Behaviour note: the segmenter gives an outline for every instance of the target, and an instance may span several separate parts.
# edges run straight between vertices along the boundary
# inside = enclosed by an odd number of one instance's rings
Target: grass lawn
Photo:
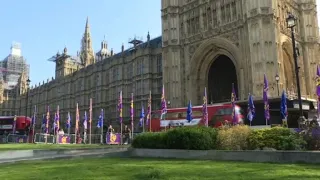
[[[88,180],[146,180],[150,179],[167,180],[217,180],[288,180],[316,180],[320,179],[320,165],[284,164],[271,164],[255,163],[233,162],[194,161],[184,160],[137,159],[100,158],[102,159],[82,159],[64,160],[42,161],[32,161],[20,163],[0,165],[0,180],[29,180],[66,180],[70,179],[75,180],[79,179]]]
[[[74,149],[79,148],[83,149],[90,148],[100,148],[125,147],[130,147],[127,145],[121,145],[123,146],[115,145],[106,145],[90,144],[92,145],[86,144],[0,144],[0,151],[13,150],[19,150],[38,149]]]

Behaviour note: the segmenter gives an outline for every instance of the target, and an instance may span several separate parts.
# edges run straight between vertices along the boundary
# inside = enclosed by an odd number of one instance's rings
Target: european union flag
[[[140,116],[139,126],[142,127],[144,123],[145,114],[143,105],[141,105],[141,109]]]
[[[189,123],[191,122],[193,118],[192,117],[192,108],[191,99],[188,104],[187,111],[187,119]]]
[[[87,114],[85,110],[84,117],[83,126],[86,131],[87,128]]]
[[[66,127],[68,130],[71,126],[71,116],[69,111],[68,113],[66,125]]]
[[[280,106],[281,115],[282,119],[287,120],[288,113],[287,110],[287,103],[286,99],[287,99],[285,92],[285,91],[282,92],[281,101],[281,108]]]
[[[97,127],[99,128],[103,127],[103,109],[101,109],[101,112],[99,116]]]
[[[252,121],[255,116],[255,108],[252,95],[250,93],[248,100],[248,112],[247,117],[251,124]]]

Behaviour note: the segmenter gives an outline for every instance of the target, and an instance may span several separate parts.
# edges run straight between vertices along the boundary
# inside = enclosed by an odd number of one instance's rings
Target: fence
[[[124,134],[118,133],[107,133],[102,135],[100,134],[87,134],[85,138],[83,134],[77,136],[74,134],[56,135],[40,133],[36,133],[34,136],[33,142],[35,143],[42,144],[122,144],[127,144],[131,143],[132,139],[141,133],[133,133],[132,137]],[[8,135],[0,135],[0,144],[9,143],[28,143],[29,136],[25,135],[10,134]],[[31,138],[30,141],[31,143]]]
[[[6,142],[9,143],[27,143],[28,141],[28,137],[29,136],[25,135],[9,134],[7,137],[7,138]]]

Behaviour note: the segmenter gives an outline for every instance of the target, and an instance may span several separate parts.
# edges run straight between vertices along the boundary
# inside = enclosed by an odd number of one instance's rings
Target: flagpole
[[[105,110],[101,109],[101,113],[102,117],[101,120],[101,128],[100,126],[101,130],[100,141],[101,144],[103,144],[103,127],[104,121],[103,123],[104,119],[104,111]]]
[[[91,144],[91,137],[92,123],[92,98],[90,98],[90,112],[88,113],[90,113],[89,117],[90,115],[89,120],[89,144]]]
[[[131,141],[133,138],[134,124],[134,113],[133,106],[134,108],[133,97],[133,93],[131,93],[131,99],[132,107],[130,108],[133,108],[129,111],[131,111]]]
[[[142,124],[143,132],[145,132],[145,121],[144,123],[145,119],[145,116],[144,118],[145,114],[144,107],[142,101],[141,104],[141,111],[143,111],[143,116],[141,117],[142,119]],[[142,112],[141,113],[142,115]],[[140,120],[141,122],[141,119]]]
[[[149,122],[150,120],[149,125],[149,132],[152,132],[151,126],[152,128],[151,124],[152,124],[151,112],[152,108],[151,109],[152,105],[152,101],[151,97],[152,99],[151,91],[150,89],[149,96],[150,101],[149,114]]]
[[[76,103],[76,117],[75,130],[75,134],[74,141],[75,139],[74,143],[77,144],[77,138],[78,124],[78,117],[79,119],[78,110],[78,103]]]
[[[67,116],[69,117],[67,117],[69,122],[68,127],[68,134],[70,137],[70,129],[71,123],[70,116],[70,112],[68,112]]]
[[[208,104],[207,101],[207,91],[205,86],[205,97],[206,101],[205,104],[205,108],[206,116],[205,114],[206,120],[205,118],[206,123],[206,127],[208,127],[208,118],[207,105]]]
[[[32,141],[34,144],[35,140],[34,142],[35,129],[36,117],[36,113],[37,109],[35,104],[34,114],[33,117],[33,121],[32,134]]]

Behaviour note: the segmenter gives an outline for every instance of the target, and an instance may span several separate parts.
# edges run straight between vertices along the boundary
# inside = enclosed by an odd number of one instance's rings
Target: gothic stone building
[[[193,104],[201,104],[204,88],[208,87],[208,102],[230,101],[232,82],[236,87],[237,96],[242,100],[246,99],[250,92],[258,99],[262,97],[263,87],[263,77],[265,73],[269,81],[269,92],[271,97],[278,96],[277,90],[276,73],[280,76],[279,86],[281,90],[296,89],[293,54],[290,32],[286,24],[286,18],[290,12],[299,19],[295,28],[296,43],[299,51],[298,64],[300,68],[300,79],[303,96],[314,97],[315,91],[315,85],[316,67],[320,60],[319,53],[319,33],[316,8],[316,0],[186,0],[162,0],[162,10],[163,79],[166,90],[166,96],[171,102],[171,106],[186,106],[188,98],[192,100]]]
[[[250,92],[257,98],[262,97],[263,87],[263,77],[265,73],[269,81],[269,96],[274,97],[278,96],[277,91],[276,73],[280,76],[279,86],[281,90],[296,89],[292,44],[289,30],[286,26],[287,13],[290,12],[299,19],[295,28],[296,43],[299,51],[298,64],[300,68],[300,78],[303,97],[314,97],[315,87],[316,66],[319,62],[319,33],[315,0],[162,0],[162,37],[150,40],[149,36],[147,42],[137,44],[132,48],[114,55],[107,50],[106,44],[102,43],[102,49],[96,57],[92,50],[89,25],[87,23],[82,43],[81,51],[76,58],[68,56],[67,50],[55,57],[56,63],[56,79],[29,90],[28,113],[29,116],[33,105],[37,105],[39,116],[45,112],[45,105],[51,105],[51,115],[58,104],[60,107],[63,119],[68,111],[72,113],[74,119],[75,103],[79,102],[82,117],[84,111],[89,108],[89,98],[93,97],[94,117],[96,119],[101,108],[105,109],[107,119],[115,122],[117,114],[116,110],[118,94],[121,89],[124,93],[124,103],[125,121],[129,116],[129,104],[131,91],[135,94],[135,112],[138,117],[141,102],[146,108],[146,102],[149,90],[153,92],[153,109],[158,109],[162,82],[164,83],[166,92],[166,99],[171,102],[171,107],[178,107],[185,106],[190,98],[195,105],[202,103],[203,90],[207,86],[209,102],[230,101],[231,89],[231,83],[235,84],[237,95],[241,100],[245,100]],[[19,114],[24,114],[22,110],[26,107],[26,92],[19,97]],[[21,83],[23,88],[25,83]]]
[[[114,55],[112,49],[109,53],[105,40],[101,44],[101,50],[95,55],[93,51],[89,25],[87,21],[84,35],[82,41],[82,45],[80,53],[75,57],[69,56],[66,47],[62,54],[58,53],[51,60],[56,63],[56,71],[55,78],[42,84],[32,88],[26,93],[25,78],[23,75],[20,82],[21,86],[21,95],[17,104],[17,114],[24,115],[27,104],[27,115],[32,116],[34,106],[37,107],[38,126],[39,128],[42,115],[46,113],[46,106],[50,105],[50,112],[52,120],[58,104],[60,109],[60,114],[63,127],[67,118],[67,112],[71,113],[73,125],[74,126],[76,103],[79,103],[81,123],[83,119],[84,112],[89,110],[89,99],[93,98],[93,126],[95,130],[95,126],[102,108],[105,112],[105,125],[111,123],[117,126],[117,105],[119,92],[123,90],[123,109],[124,123],[129,124],[129,117],[131,93],[134,94],[136,120],[138,125],[139,114],[142,106],[147,107],[147,101],[150,89],[152,92],[152,105],[154,109],[159,108],[161,95],[162,81],[162,64],[161,37],[150,39],[150,35],[148,34],[146,43],[135,39],[132,42],[134,47],[125,50],[123,45],[120,53]],[[25,103],[28,98],[28,104]]]

